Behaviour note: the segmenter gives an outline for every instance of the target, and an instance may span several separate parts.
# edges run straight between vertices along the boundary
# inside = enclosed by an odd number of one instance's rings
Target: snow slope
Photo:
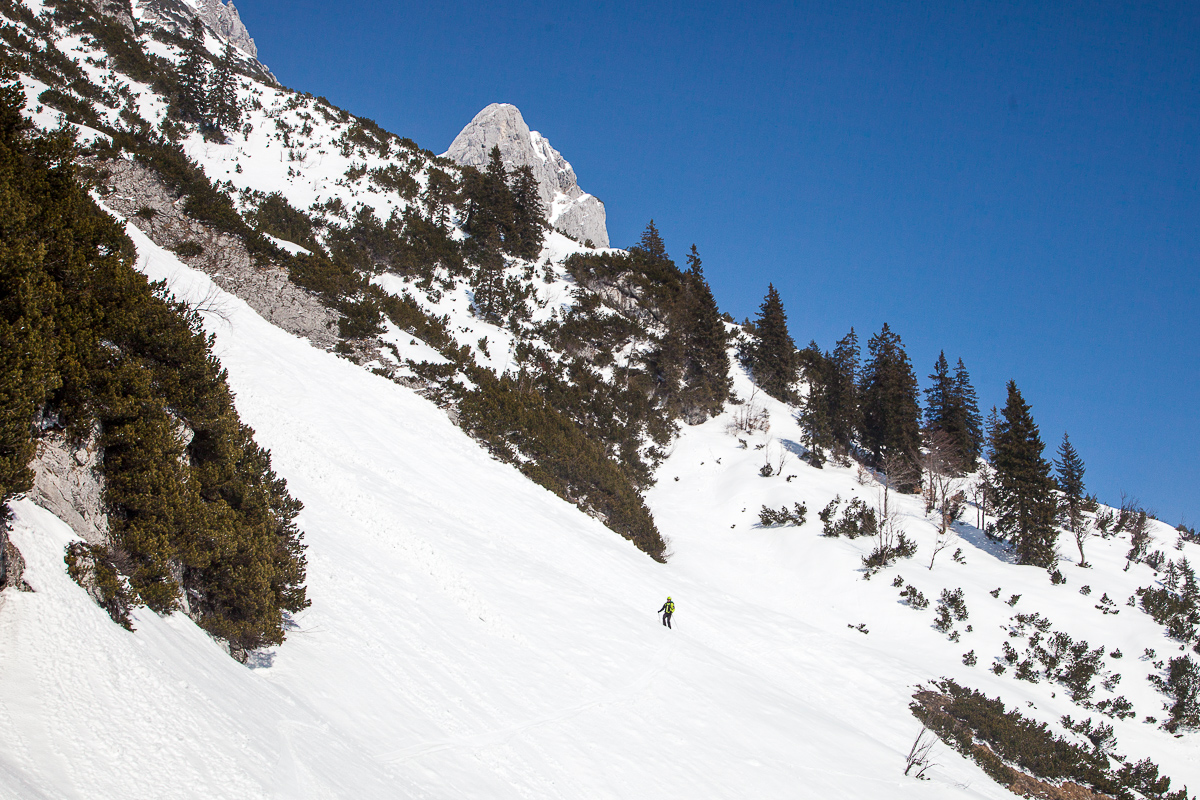
[[[182,617],[137,613],[135,634],[116,627],[66,575],[61,554],[71,535],[64,525],[24,500],[16,504],[14,540],[26,556],[33,595],[5,590],[0,609],[0,794],[11,798],[238,797],[1000,797],[1005,793],[949,752],[931,783],[902,778],[903,755],[918,726],[905,709],[911,685],[932,676],[917,659],[864,646],[859,632],[839,630],[824,611],[767,603],[719,573],[732,553],[698,549],[678,535],[676,562],[659,566],[592,519],[490,458],[431,404],[406,389],[282,333],[232,296],[222,296],[222,317],[208,317],[242,414],[306,508],[299,521],[307,534],[311,608],[298,616],[287,643],[244,668]],[[129,226],[148,276],[167,279],[183,298],[208,297],[216,288]],[[654,613],[668,593],[679,603],[676,631],[662,629]]]
[[[799,433],[790,409],[755,393],[744,373],[735,374],[737,395],[770,412],[770,434],[733,435],[726,429],[739,407],[681,434],[646,500],[675,552],[668,565],[657,565],[614,533],[487,455],[428,400],[275,328],[129,226],[147,274],[220,312],[206,318],[244,418],[306,509],[299,521],[308,538],[310,609],[295,618],[287,643],[242,667],[188,620],[138,611],[135,634],[116,627],[64,573],[67,526],[25,500],[17,503],[14,539],[27,559],[34,593],[0,593],[0,798],[748,797],[1008,797],[1008,793],[944,747],[928,783],[902,777],[903,758],[919,727],[907,707],[916,684],[951,676],[1055,726],[1061,714],[1088,718],[1056,684],[1022,682],[990,672],[1014,613],[1038,611],[1071,636],[1124,653],[1105,667],[1123,681],[1095,699],[1126,695],[1139,716],[1113,723],[1124,755],[1154,758],[1179,785],[1200,785],[1195,733],[1176,739],[1140,719],[1162,714],[1144,647],[1174,655],[1160,628],[1125,599],[1157,578],[1145,564],[1122,570],[1127,541],[1091,541],[1088,572],[1064,563],[1067,585],[1051,586],[1044,571],[1017,566],[975,528],[960,526],[957,542],[926,570],[934,530],[915,498],[894,498],[919,554],[865,582],[858,565],[870,542],[821,538],[817,512],[836,495],[875,502],[878,486],[842,468],[815,470],[797,459]],[[247,82],[240,89],[252,130],[221,146],[189,133],[184,147],[213,180],[228,181],[247,208],[254,192],[280,191],[290,202],[335,222],[363,205],[383,220],[419,201],[374,185],[364,171],[400,164],[423,187],[434,161],[392,139],[388,155],[338,145],[354,122],[286,89]],[[432,294],[393,274],[374,278],[387,292],[410,293],[485,365],[499,372],[512,368],[513,333],[472,317],[466,282]],[[574,288],[560,262],[582,246],[553,233],[536,267],[533,321],[551,318],[572,303]],[[898,600],[897,575],[935,601],[942,589],[963,588],[972,628],[955,643],[932,627],[934,608],[916,611]],[[440,353],[392,325],[383,338],[406,363],[441,363]],[[773,529],[757,527],[757,509],[804,501],[808,525]],[[56,42],[100,85],[117,86],[118,77],[84,59],[99,52],[90,42],[68,37]],[[157,123],[166,107],[146,85],[129,83],[141,115]],[[44,85],[26,78],[31,112],[41,128],[55,127],[59,113],[36,106]],[[664,631],[654,613],[669,593],[678,602],[677,629]],[[1155,545],[1177,559],[1172,532],[1160,524]],[[796,478],[758,476],[766,456]],[[1102,593],[1113,599],[1119,615],[1095,608]],[[960,660],[971,649],[979,656],[974,668]],[[950,559],[961,545],[966,565]]]

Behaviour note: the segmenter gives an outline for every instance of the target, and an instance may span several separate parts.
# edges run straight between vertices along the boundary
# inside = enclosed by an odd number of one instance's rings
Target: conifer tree
[[[951,405],[953,392],[952,385],[952,379],[949,373],[949,366],[943,350],[935,364],[934,372],[928,376],[930,383],[929,387],[925,390],[926,402],[925,418],[927,427],[931,430],[937,430],[946,431],[952,415]]]
[[[180,89],[179,108],[181,115],[186,119],[200,121],[206,119],[208,100],[208,69],[204,39],[204,27],[202,21],[197,16],[192,23],[187,52],[179,68],[179,85]]]
[[[833,449],[842,454],[849,454],[853,449],[853,445],[861,420],[858,387],[860,349],[855,331],[852,327],[848,334],[838,341],[830,359],[830,370],[828,380],[828,410],[830,431]]]
[[[961,358],[952,377],[943,351],[935,365],[934,371],[929,377],[930,385],[926,390],[926,427],[930,432],[942,431],[953,449],[954,459],[966,471],[973,470],[979,454],[981,434],[976,396]]]
[[[468,199],[465,229],[471,235],[473,248],[480,251],[500,251],[511,236],[513,226],[514,208],[512,195],[507,184],[507,174],[498,145],[494,145],[489,154],[489,164],[483,173],[472,169],[463,169],[464,191]]]
[[[32,487],[33,472],[26,467],[34,454],[31,421],[49,393],[61,383],[54,366],[58,359],[59,347],[54,315],[62,299],[44,264],[46,253],[38,240],[45,234],[31,223],[44,215],[33,197],[42,189],[25,169],[27,157],[22,154],[24,133],[30,126],[21,113],[25,98],[17,83],[0,83],[0,179],[0,217],[4,219],[0,244],[0,538],[3,538],[7,500]]]
[[[771,283],[751,332],[753,340],[748,353],[750,367],[758,384],[768,395],[787,402],[793,399],[792,385],[798,377],[799,361],[794,342],[788,332],[786,314],[778,292]]]
[[[799,420],[804,429],[802,443],[808,451],[808,462],[819,469],[824,464],[826,451],[834,448],[831,401],[833,396],[834,365],[829,353],[823,353],[814,340],[798,354],[802,366],[803,376],[808,386],[808,391],[801,404]]]
[[[985,437],[988,459],[994,462],[996,451],[996,439],[1000,423],[999,413],[997,407],[993,406],[990,411],[985,426]]]
[[[656,227],[653,218],[646,227],[638,244],[630,249],[636,249],[653,260],[658,261],[668,260],[667,252],[663,241]]]
[[[1030,410],[1014,382],[1009,381],[1007,401],[995,431],[994,444],[994,466],[996,471],[998,532],[1015,543],[1019,563],[1051,568],[1056,560],[1055,502],[1049,464],[1043,457],[1044,446]]]
[[[971,383],[969,375],[960,357],[956,364],[953,382],[953,397],[960,414],[962,425],[957,444],[966,469],[973,470],[982,452],[983,436],[976,392]]]
[[[103,494],[110,525],[107,544],[73,547],[67,558],[69,571],[80,581],[90,568],[78,561],[81,551],[111,578],[95,581],[101,605],[124,624],[130,603],[139,602],[164,613],[176,608],[185,591],[192,616],[209,632],[229,642],[232,653],[283,641],[284,612],[305,608],[303,543],[293,521],[300,508],[234,411],[232,396],[198,314],[168,297],[164,286],[151,284],[133,268],[133,246],[119,225],[96,206],[74,174],[70,139],[57,135],[29,137],[20,111],[25,97],[19,86],[0,84],[0,285],[0,497],[28,483],[28,472],[21,460],[33,454],[28,440],[40,409],[64,423],[70,436],[98,431]],[[194,431],[187,443],[178,438],[180,423]]]
[[[241,122],[241,109],[237,94],[237,74],[234,68],[234,52],[232,44],[227,42],[223,55],[214,72],[208,89],[207,104],[208,115],[211,122],[224,131],[233,131]]]
[[[916,377],[899,336],[885,323],[880,332],[868,341],[869,358],[863,370],[860,392],[861,399],[863,444],[869,450],[876,465],[882,465],[885,460],[906,459],[912,468],[905,471],[912,474],[899,489],[914,492],[920,485],[920,472],[914,460],[920,449],[920,410],[917,397],[918,389]]]
[[[698,421],[719,412],[728,396],[731,384],[727,348],[728,337],[715,300],[705,277],[697,248],[694,243],[686,258],[688,267],[683,274],[682,317],[680,323],[683,332],[684,356],[683,381],[687,390],[690,415]]]
[[[1058,458],[1055,462],[1058,488],[1061,493],[1059,504],[1060,518],[1075,537],[1080,554],[1080,565],[1086,565],[1083,544],[1086,538],[1083,534],[1086,523],[1084,517],[1084,463],[1071,443],[1068,434],[1064,432],[1063,439],[1058,450]]]
[[[513,173],[511,188],[513,215],[511,239],[507,248],[512,255],[529,260],[536,259],[540,253],[544,239],[544,210],[542,205],[537,181],[530,166],[522,166]]]

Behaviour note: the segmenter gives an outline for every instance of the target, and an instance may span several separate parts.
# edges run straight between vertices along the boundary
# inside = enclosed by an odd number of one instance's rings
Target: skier
[[[659,612],[663,615],[662,620],[662,624],[670,629],[671,627],[671,618],[675,610],[675,605],[669,595]]]

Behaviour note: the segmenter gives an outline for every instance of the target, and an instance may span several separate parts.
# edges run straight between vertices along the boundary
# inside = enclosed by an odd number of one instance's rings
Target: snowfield
[[[1006,797],[1008,793],[943,745],[929,782],[903,777],[904,756],[920,726],[906,708],[915,685],[947,674],[1049,721],[1075,710],[1060,687],[1019,683],[986,671],[1004,636],[1008,594],[1022,594],[1017,610],[1043,610],[1073,635],[1120,646],[1132,671],[1120,688],[1145,715],[1161,707],[1145,681],[1139,641],[1164,642],[1154,623],[1134,608],[1112,617],[1091,608],[1102,590],[1119,602],[1152,576],[1144,565],[1120,572],[1121,543],[1092,542],[1091,597],[1077,594],[1083,571],[1066,564],[1068,586],[1052,587],[1041,570],[1012,566],[964,529],[965,566],[943,553],[932,572],[921,563],[933,531],[914,498],[899,500],[923,552],[866,582],[857,566],[866,541],[822,538],[814,515],[834,494],[873,493],[845,469],[815,470],[790,456],[782,477],[761,478],[757,467],[798,435],[784,406],[755,397],[771,413],[771,432],[750,437],[745,450],[726,429],[734,412],[684,431],[648,499],[676,554],[668,565],[657,564],[597,522],[488,456],[430,401],[269,325],[235,296],[220,294],[219,313],[206,317],[244,418],[306,509],[299,520],[308,544],[310,609],[296,616],[287,643],[240,666],[181,614],[163,618],[141,609],[134,634],[117,627],[66,574],[62,551],[73,535],[64,523],[27,501],[17,501],[14,540],[27,559],[32,594],[6,590],[0,598],[0,784],[10,798],[362,798],[431,797],[659,798]],[[975,631],[955,645],[931,627],[934,610],[916,611],[898,602],[891,581],[897,571],[933,600],[940,588],[963,586]],[[1116,723],[1123,752],[1152,755],[1177,782],[1200,783],[1192,735],[1176,740],[1144,723]],[[128,225],[148,277],[167,280],[180,298],[211,298],[218,288]],[[811,512],[807,526],[763,530],[755,524],[759,506],[803,500]],[[662,628],[655,612],[669,593],[678,605],[675,631]],[[964,667],[959,658],[970,647],[980,653],[978,667]],[[746,399],[753,391],[742,375],[736,389]]]
[[[0,617],[0,784],[11,798],[774,797],[1000,797],[1004,792],[950,753],[931,783],[902,778],[903,756],[918,726],[905,709],[910,685],[931,676],[916,663],[863,646],[861,634],[821,623],[825,612],[798,614],[713,583],[684,536],[677,536],[678,564],[659,565],[589,517],[488,456],[431,404],[414,393],[272,327],[234,296],[222,296],[222,315],[208,317],[242,414],[306,508],[299,521],[308,541],[310,609],[298,616],[286,644],[242,667],[184,617],[137,613],[135,634],[119,628],[67,577],[62,557],[70,529],[28,501],[17,501],[14,540],[26,557],[33,594],[5,590]],[[129,226],[148,276],[167,279],[181,298],[203,298],[217,289]],[[679,605],[676,630],[664,630],[654,612],[670,593]]]
[[[12,538],[28,562],[25,577],[35,592],[0,591],[0,800],[171,798],[570,798],[1007,798],[1013,795],[940,743],[927,782],[903,776],[906,755],[921,726],[908,709],[915,688],[944,676],[985,692],[1063,734],[1062,715],[1110,723],[1128,760],[1151,757],[1177,788],[1200,785],[1196,732],[1174,737],[1144,719],[1163,716],[1163,700],[1146,679],[1179,646],[1127,599],[1160,578],[1146,564],[1125,565],[1128,535],[1086,544],[1091,569],[1079,569],[1073,541],[1059,537],[1066,585],[1052,586],[1044,570],[1014,565],[1004,549],[968,523],[929,568],[936,531],[919,498],[890,496],[918,553],[866,581],[860,564],[872,540],[822,537],[818,513],[836,496],[877,505],[880,485],[852,468],[814,468],[800,460],[802,434],[790,408],[767,397],[735,366],[736,404],[703,425],[683,428],[646,499],[673,555],[660,565],[591,517],[489,456],[429,399],[368,369],[386,362],[408,377],[413,365],[449,363],[438,350],[389,322],[377,360],[362,367],[285,333],[127,224],[143,273],[203,308],[241,414],[305,508],[297,522],[307,541],[309,609],[293,617],[286,643],[239,664],[181,613],[164,618],[140,608],[132,634],[116,625],[67,575],[63,550],[75,537],[67,525],[26,499],[15,501]],[[390,137],[385,152],[340,145],[357,121],[304,95],[246,80],[239,87],[250,129],[219,146],[189,131],[183,149],[246,210],[271,191],[328,222],[347,221],[362,207],[383,221],[421,201],[371,181],[371,171],[399,165],[422,188],[437,161]],[[1137,716],[1112,721],[1075,705],[1060,684],[1023,682],[991,670],[1006,643],[1025,649],[1008,631],[1014,614],[1038,612],[1074,639],[1105,647],[1105,673],[1122,677],[1092,699],[1129,698]],[[514,332],[473,317],[469,281],[459,279],[436,290],[385,272],[372,280],[387,292],[410,295],[483,365],[501,373],[516,369]],[[538,262],[509,262],[506,274],[531,282],[533,323],[561,317],[575,301],[576,287],[561,264],[584,246],[551,232]],[[56,42],[99,85],[117,85],[94,43],[68,37]],[[939,594],[961,588],[970,617],[955,625],[956,642],[932,626]],[[1157,521],[1151,550],[1200,564],[1200,549]],[[808,509],[804,527],[762,528],[757,512],[799,503]],[[58,126],[62,115],[36,101],[46,85],[23,75],[31,119],[44,130]],[[167,106],[146,84],[129,83],[141,116],[157,125]],[[749,434],[730,427],[750,406],[769,416],[770,431]],[[662,627],[656,612],[669,594],[677,603],[674,631]],[[923,611],[902,602],[899,587],[911,584],[931,602]],[[176,50],[147,36],[145,45],[176,61]],[[782,468],[781,475],[759,476],[764,460]],[[636,342],[615,357],[631,359]]]

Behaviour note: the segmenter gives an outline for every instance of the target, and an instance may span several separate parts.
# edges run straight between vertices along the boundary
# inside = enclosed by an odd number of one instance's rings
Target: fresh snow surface
[[[310,609],[296,616],[286,644],[239,665],[185,617],[137,612],[135,634],[120,629],[66,576],[62,551],[73,535],[65,525],[28,501],[16,501],[14,539],[28,561],[27,579],[37,591],[0,593],[0,798],[654,798],[1011,797],[978,769],[939,744],[929,782],[902,777],[904,756],[919,728],[907,705],[916,685],[947,675],[1060,730],[1061,715],[1110,722],[1071,703],[1061,685],[1021,682],[989,671],[1005,640],[1013,613],[1040,612],[1070,636],[1125,653],[1104,663],[1122,682],[1094,698],[1129,697],[1138,718],[1112,722],[1125,756],[1157,760],[1174,785],[1200,787],[1196,733],[1176,739],[1141,719],[1164,714],[1142,648],[1155,647],[1161,660],[1177,654],[1158,626],[1125,599],[1157,578],[1145,564],[1123,569],[1127,538],[1087,543],[1091,571],[1078,569],[1072,542],[1060,539],[1066,586],[1051,586],[1044,571],[1013,565],[1004,552],[967,524],[929,570],[933,529],[918,499],[892,497],[918,555],[864,582],[859,562],[870,541],[821,538],[817,513],[836,495],[876,502],[880,487],[844,468],[813,469],[798,459],[800,432],[788,407],[764,397],[735,369],[737,395],[770,414],[769,433],[730,433],[729,424],[745,405],[681,433],[646,499],[674,554],[659,566],[596,521],[492,459],[420,395],[278,330],[129,226],[147,276],[168,281],[182,299],[222,299],[208,321],[242,415],[306,509],[299,520],[308,541]],[[183,146],[214,181],[229,181],[235,192],[280,192],[296,207],[343,221],[362,206],[384,221],[416,201],[346,173],[401,164],[423,188],[431,165],[427,155],[395,146],[390,156],[338,148],[352,121],[279,87],[243,82],[240,92],[252,131],[220,146],[191,133]],[[484,365],[501,372],[513,367],[511,332],[473,317],[466,281],[432,293],[394,274],[373,279],[388,292],[411,295]],[[583,246],[553,231],[535,267],[533,321],[562,316],[577,291],[561,262]],[[962,587],[970,616],[956,644],[931,626],[939,592]],[[428,344],[390,325],[380,360],[446,363]],[[100,52],[75,35],[55,41],[98,85],[115,86],[118,79],[84,57]],[[807,503],[808,524],[766,530],[756,524],[759,507]],[[40,128],[55,128],[62,115],[35,100],[46,86],[25,77],[30,116]],[[127,80],[143,117],[157,124],[167,106],[148,86]],[[1175,533],[1156,522],[1153,549],[1197,563],[1196,545],[1174,550]],[[923,592],[931,607],[919,612],[898,601],[897,575]],[[678,602],[675,631],[662,629],[655,612],[669,593]],[[758,469],[768,457],[785,475],[762,479]],[[1105,593],[1121,613],[1105,615],[1095,607]],[[146,34],[143,39],[165,57],[178,55]],[[980,659],[973,669],[960,662],[969,649]],[[321,211],[332,200],[346,212]],[[950,559],[960,546],[967,564]]]
[[[140,610],[133,634],[116,627],[66,575],[62,550],[72,536],[66,526],[27,501],[17,501],[14,540],[28,559],[33,594],[4,591],[0,616],[0,785],[6,798],[728,797],[1003,797],[978,769],[947,752],[929,783],[902,777],[903,757],[918,727],[906,708],[911,685],[933,676],[917,654],[883,648],[837,625],[854,600],[799,606],[764,599],[759,575],[740,576],[722,566],[749,558],[741,541],[714,548],[715,531],[668,530],[675,534],[676,562],[660,566],[583,513],[490,458],[435,407],[414,393],[266,324],[238,298],[225,295],[223,317],[208,318],[240,412],[306,509],[299,520],[308,541],[310,608],[299,615],[285,645],[239,666],[181,614],[163,618]],[[148,277],[167,280],[181,298],[204,298],[217,288],[129,226]],[[676,630],[662,628],[655,612],[669,593],[679,605]],[[788,582],[796,586],[842,567],[812,564]],[[761,574],[774,576],[779,567],[763,561]]]

